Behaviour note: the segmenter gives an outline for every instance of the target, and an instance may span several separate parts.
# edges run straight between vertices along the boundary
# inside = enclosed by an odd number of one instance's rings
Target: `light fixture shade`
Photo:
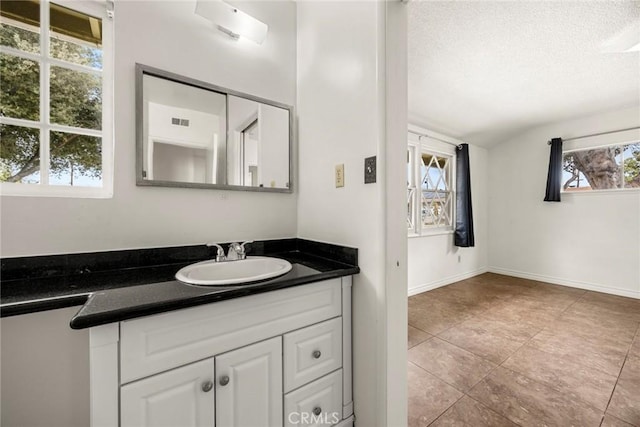
[[[230,5],[220,0],[197,0],[196,5],[195,13],[209,20],[220,27],[226,33],[234,37],[243,36],[261,45],[265,39],[268,31],[268,25],[260,21]]]
[[[632,46],[625,51],[626,52],[640,52],[640,42],[638,42],[638,43]]]

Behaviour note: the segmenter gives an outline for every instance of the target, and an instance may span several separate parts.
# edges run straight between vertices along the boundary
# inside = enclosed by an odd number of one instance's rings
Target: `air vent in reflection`
[[[188,119],[184,119],[176,118],[175,117],[171,119],[172,125],[177,125],[187,127],[189,126],[189,121]]]

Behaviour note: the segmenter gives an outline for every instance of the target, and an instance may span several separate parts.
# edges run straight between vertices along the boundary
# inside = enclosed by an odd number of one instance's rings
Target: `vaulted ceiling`
[[[409,3],[409,106],[410,122],[485,147],[502,142],[530,127],[640,105],[640,52],[623,52],[640,41],[640,1],[564,1],[414,1]]]

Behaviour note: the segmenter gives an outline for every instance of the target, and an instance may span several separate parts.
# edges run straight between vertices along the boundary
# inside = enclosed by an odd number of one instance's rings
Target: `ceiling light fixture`
[[[626,50],[625,52],[640,52],[640,42],[638,42],[638,43]]]
[[[195,13],[207,19],[219,27],[217,28],[234,39],[242,37],[252,40],[258,44],[262,44],[267,35],[268,29],[268,25],[262,22],[248,14],[220,0],[197,0],[196,5]]]
[[[612,36],[602,43],[600,53],[621,53],[640,52],[640,21],[635,21],[618,31]]]

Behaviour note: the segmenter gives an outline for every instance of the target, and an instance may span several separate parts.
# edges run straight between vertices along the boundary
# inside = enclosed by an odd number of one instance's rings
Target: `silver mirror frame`
[[[135,63],[135,85],[136,107],[135,115],[136,125],[136,186],[152,186],[182,188],[195,188],[260,192],[279,193],[294,193],[294,170],[293,155],[294,133],[294,110],[292,106],[244,93],[166,71],[145,65]],[[144,137],[143,114],[143,75],[148,75],[227,95],[231,95],[288,110],[289,114],[289,188],[256,187],[222,184],[193,183],[173,181],[151,180],[143,178],[143,155]],[[228,125],[229,121],[228,108],[226,116],[227,128],[226,142],[229,136]],[[229,179],[225,174],[225,181]]]

